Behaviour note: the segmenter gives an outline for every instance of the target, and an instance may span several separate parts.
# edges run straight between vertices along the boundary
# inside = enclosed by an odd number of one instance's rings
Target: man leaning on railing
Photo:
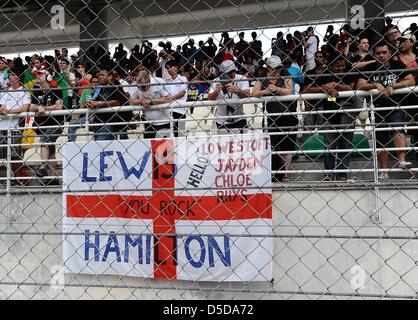
[[[317,85],[330,96],[322,101],[324,111],[336,111],[336,113],[324,114],[325,125],[327,130],[336,130],[332,132],[325,133],[325,144],[327,151],[324,158],[324,166],[325,170],[349,170],[351,152],[341,152],[337,154],[333,152],[329,152],[329,150],[349,150],[354,148],[352,143],[354,132],[349,130],[355,129],[356,114],[346,112],[342,113],[338,112],[343,110],[354,109],[354,97],[346,98],[339,98],[339,91],[352,91],[355,87],[356,77],[351,75],[346,75],[351,69],[347,66],[346,57],[339,53],[334,53],[328,59],[328,69],[324,76],[317,79]],[[340,172],[335,175],[330,173],[325,173],[324,177],[324,181],[331,181],[335,178],[339,181],[348,181],[349,175],[345,172]],[[337,130],[348,130],[339,132]]]
[[[30,107],[31,99],[29,92],[23,87],[19,80],[19,77],[14,70],[9,70],[8,75],[8,79],[9,87],[7,91],[2,94],[0,101],[0,116],[3,116],[22,113],[28,111]],[[13,146],[11,148],[11,160],[22,160],[23,156],[22,148],[17,146],[21,143],[22,137],[22,131],[14,130],[19,124],[24,123],[25,118],[13,118],[15,119],[7,118],[2,118],[0,121],[0,130],[1,142],[0,155],[1,159],[7,159],[7,146],[8,142],[7,135],[11,134],[10,140]],[[11,165],[12,171],[15,177],[19,176],[22,169],[22,164],[12,163]],[[19,183],[16,180],[12,181],[12,185]],[[9,128],[11,132],[7,132]]]
[[[374,46],[374,55],[377,59],[375,63],[368,65],[363,71],[368,73],[361,74],[356,87],[360,90],[370,90],[377,89],[379,93],[373,102],[375,108],[376,124],[376,128],[390,129],[387,131],[377,131],[376,136],[378,148],[387,148],[389,143],[392,141],[391,133],[393,133],[393,141],[396,148],[406,148],[405,130],[394,127],[401,127],[405,125],[405,111],[398,107],[404,104],[405,95],[392,94],[394,90],[415,85],[415,80],[412,72],[408,70],[403,62],[391,60],[391,47],[387,42],[381,41]],[[385,149],[378,153],[379,164],[381,169],[389,169],[389,153]],[[397,152],[398,158],[398,168],[407,169],[413,166],[411,162],[406,161],[404,149]],[[379,176],[380,181],[389,179],[388,173],[382,172]],[[378,110],[385,107],[393,108],[390,110]]]
[[[325,52],[321,51],[316,51],[314,60],[316,67],[306,72],[305,76],[303,89],[303,93],[323,93],[322,89],[318,86],[319,76],[325,72],[327,68],[326,61]],[[313,112],[306,115],[303,121],[304,125],[307,130],[314,130],[318,127],[321,127],[323,124],[323,115],[318,113]],[[304,101],[305,105],[305,111],[322,111],[323,107],[323,103],[322,99],[314,100],[308,100]]]
[[[122,139],[127,139],[127,132],[129,123],[132,119],[132,111],[117,111],[119,112],[103,113],[96,113],[94,120],[96,122],[94,139],[97,141],[110,140],[116,140],[118,136]],[[101,69],[97,75],[99,80],[100,91],[95,98],[87,103],[87,107],[91,109],[97,109],[113,107],[122,107],[126,104],[128,100],[119,82],[114,82],[109,71],[105,69]]]
[[[129,102],[130,105],[139,105],[144,107],[143,114],[144,117],[147,122],[145,125],[144,136],[145,139],[151,139],[156,137],[157,133],[163,130],[170,130],[170,109],[159,109],[154,106],[171,102],[171,97],[168,96],[164,86],[164,81],[162,78],[152,77],[149,72],[144,70],[139,72],[136,78],[136,82],[138,87],[133,94]]]

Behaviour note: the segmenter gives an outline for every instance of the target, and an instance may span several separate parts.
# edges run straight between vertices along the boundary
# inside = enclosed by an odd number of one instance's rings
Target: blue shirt
[[[303,75],[301,71],[297,66],[293,65],[291,67],[287,69],[290,74],[292,77],[292,93],[293,95],[296,94],[296,84],[302,85],[303,83],[304,85],[304,79]]]
[[[200,99],[207,90],[204,86],[200,85],[196,85],[193,89],[189,84],[188,91],[188,101],[196,101]]]

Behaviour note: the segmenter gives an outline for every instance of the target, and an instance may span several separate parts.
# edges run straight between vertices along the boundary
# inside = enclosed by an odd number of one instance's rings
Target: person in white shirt
[[[125,76],[125,71],[118,68],[116,68],[111,72],[112,75],[112,79],[119,82],[122,87],[123,91],[124,91],[128,98],[132,97],[132,96],[137,89],[136,87],[130,85],[132,85],[132,84],[122,78]]]
[[[169,73],[168,72],[166,64],[168,61],[172,61],[171,60],[167,60],[163,58],[160,58],[159,63],[160,67],[162,71],[162,78],[164,81],[168,81],[171,77]]]
[[[171,97],[172,108],[172,112],[174,136],[177,137],[180,135],[184,135],[185,131],[186,121],[186,116],[187,110],[183,106],[187,102],[188,92],[188,81],[186,77],[181,76],[178,74],[179,68],[178,62],[175,60],[171,60],[166,63],[167,69],[171,77],[167,82],[166,90],[170,99]]]
[[[0,155],[3,160],[7,158],[7,142],[8,129],[10,129],[12,146],[11,151],[11,156],[12,160],[22,160],[23,156],[22,152],[22,148],[15,146],[22,143],[22,132],[18,130],[14,130],[19,126],[20,120],[17,118],[4,117],[8,115],[19,114],[24,112],[28,112],[31,101],[31,97],[27,89],[23,87],[19,80],[19,78],[13,71],[9,71],[9,80],[10,86],[8,90],[4,92],[0,99],[0,116],[3,116],[0,120],[0,134],[2,147],[0,149]],[[19,172],[23,169],[21,164],[13,163],[12,166],[12,170],[15,176],[19,176]],[[24,126],[25,118],[21,118],[22,122],[21,126]]]
[[[306,41],[303,37],[302,40],[303,44],[306,49],[306,61],[305,72],[306,72],[315,68],[315,54],[318,50],[319,42],[318,44],[318,39],[314,34],[314,29],[313,27],[309,27],[306,32],[307,32],[307,39]]]
[[[154,106],[161,104],[169,103],[171,99],[167,95],[167,93],[164,87],[164,80],[161,78],[153,77],[146,71],[140,71],[136,78],[137,88],[129,100],[129,105],[139,105],[144,107],[143,114],[144,117],[147,122],[145,125],[144,136],[145,139],[151,139],[156,138],[157,133],[162,130],[170,130],[170,109],[159,109]]]
[[[243,99],[250,96],[250,92],[249,83],[246,77],[237,74],[238,70],[234,62],[230,60],[227,60],[222,63],[220,67],[222,74],[219,78],[215,79],[212,85],[208,96],[208,100],[233,99]],[[224,129],[228,131],[232,129],[239,129],[242,133],[247,124],[246,118],[238,116],[244,115],[244,111],[243,104],[237,104],[235,105],[219,105],[216,109],[216,123],[219,130]]]
[[[120,80],[120,83],[123,87],[124,92],[128,94],[130,98],[131,98],[136,91],[136,89],[133,85],[136,83],[127,81],[129,78],[128,76],[128,78]]]
[[[164,48],[163,46],[163,48],[159,54],[159,58],[158,62],[160,69],[161,67],[162,74],[162,78],[166,81],[170,80],[171,79],[171,75],[169,74],[167,66],[167,62],[175,60],[175,58],[172,53],[171,48],[171,44],[169,41]]]

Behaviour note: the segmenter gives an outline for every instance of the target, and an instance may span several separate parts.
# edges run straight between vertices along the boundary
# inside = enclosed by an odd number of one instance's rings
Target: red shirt
[[[91,85],[90,81],[86,79],[83,79],[78,82],[78,87],[81,87],[78,90],[78,94],[80,97],[84,89],[82,88],[86,87],[90,87]]]
[[[227,53],[224,53],[223,57],[223,61],[230,60],[234,60],[234,56],[229,52],[225,52]]]
[[[413,61],[408,61],[408,59],[404,56],[401,53],[399,56],[401,61],[406,65],[408,69],[416,69],[418,68],[418,64],[417,59],[411,60]]]

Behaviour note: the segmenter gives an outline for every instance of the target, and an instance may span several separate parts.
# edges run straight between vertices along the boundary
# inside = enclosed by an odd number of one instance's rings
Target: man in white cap
[[[405,33],[405,34],[399,37],[399,52],[398,56],[400,61],[404,63],[408,69],[417,69],[418,67],[417,55],[414,52],[414,48],[416,41],[416,39],[414,35],[410,33]]]
[[[208,96],[208,100],[219,100],[223,99],[227,100],[236,99],[243,99],[250,96],[250,92],[249,83],[246,77],[237,74],[237,68],[234,62],[230,60],[226,60],[221,64],[220,69],[222,73],[220,77],[214,80]],[[240,129],[241,133],[247,125],[246,119],[242,116],[244,113],[243,105],[241,102],[240,104],[222,105],[217,106],[216,111],[216,116],[217,118],[216,123],[219,130],[224,129],[228,131],[232,129]]]
[[[264,111],[267,119],[263,119],[263,128],[266,128],[268,133],[270,133],[272,149],[274,151],[289,151],[289,153],[280,155],[272,154],[272,178],[273,182],[289,182],[288,174],[279,173],[279,171],[288,171],[291,166],[292,156],[291,152],[295,150],[296,138],[296,134],[289,134],[285,136],[277,134],[279,133],[296,131],[298,127],[298,120],[296,116],[291,114],[288,115],[285,113],[296,112],[296,103],[293,101],[287,102],[278,100],[276,101],[271,101],[267,103]],[[284,68],[280,56],[273,55],[266,60],[268,79],[260,80],[256,82],[252,93],[252,97],[281,96],[291,95],[293,82],[290,74],[286,68]]]

